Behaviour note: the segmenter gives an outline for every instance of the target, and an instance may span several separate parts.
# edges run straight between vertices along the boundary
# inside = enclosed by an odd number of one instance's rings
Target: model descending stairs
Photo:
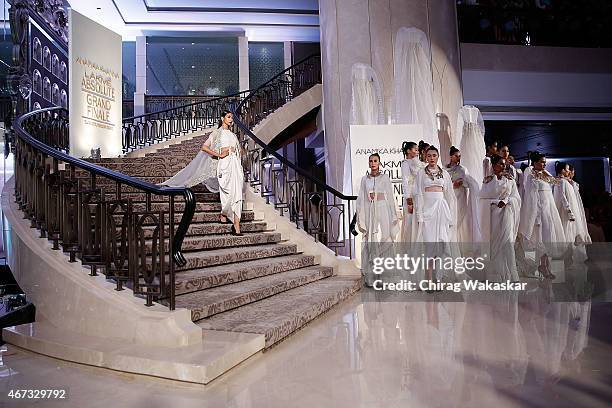
[[[220,202],[218,194],[208,192],[201,186],[193,187],[198,207],[183,244],[186,265],[176,270],[176,307],[189,309],[193,321],[205,329],[264,334],[266,348],[278,342],[360,289],[361,278],[335,276],[332,268],[319,265],[318,257],[301,253],[297,245],[287,241],[278,233],[274,232],[274,226],[254,211],[250,203],[244,204],[240,227],[245,236],[230,236],[231,225],[219,223]],[[169,178],[185,167],[198,151],[209,134],[205,134],[150,154],[142,158],[101,159],[99,165],[157,184]],[[145,207],[145,195],[126,187],[122,193],[125,198],[130,198],[136,208]],[[168,204],[160,197],[152,196],[151,210],[167,209]],[[144,226],[145,238],[150,238],[154,227]],[[102,180],[96,187],[105,188]],[[175,215],[177,222],[181,216],[180,212]],[[180,200],[177,209],[182,210]]]

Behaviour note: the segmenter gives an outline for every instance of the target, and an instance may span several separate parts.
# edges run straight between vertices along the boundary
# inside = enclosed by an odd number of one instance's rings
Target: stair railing
[[[182,267],[187,262],[181,251],[182,243],[197,206],[194,195],[190,189],[161,187],[69,155],[68,110],[56,107],[30,112],[18,118],[14,127],[16,135],[15,156],[15,198],[26,218],[31,220],[31,227],[39,229],[41,237],[52,241],[54,250],[61,249],[69,254],[70,263],[80,259],[82,264],[90,267],[90,275],[95,276],[99,270],[116,282],[116,290],[123,290],[125,286],[131,288],[135,295],[146,299],[146,305],[151,306],[155,300],[165,299],[172,311],[175,307],[175,264]],[[176,221],[181,211],[180,222]]]
[[[321,65],[320,56],[313,55],[293,65],[250,93],[237,106],[232,108],[236,129],[246,153],[243,162],[246,181],[283,215],[287,215],[297,228],[302,229],[334,251],[336,255],[346,255],[352,258],[355,250],[351,229],[351,220],[356,207],[355,201],[357,197],[345,195],[325,183],[279,154],[256,136],[251,130],[258,123],[272,112],[314,86],[321,83]]]
[[[251,91],[244,91],[232,95],[212,98],[206,97],[194,97],[188,99],[198,101],[142,115],[123,119],[122,129],[123,151],[125,153],[176,138],[182,135],[216,126],[223,110],[229,110],[232,106],[236,106]],[[173,105],[187,101],[184,97],[164,97],[165,103]],[[161,104],[160,97],[156,103]]]

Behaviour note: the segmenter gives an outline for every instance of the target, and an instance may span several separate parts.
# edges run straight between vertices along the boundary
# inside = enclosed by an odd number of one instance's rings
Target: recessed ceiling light
[[[195,69],[195,66],[193,65],[190,67],[193,69]]]
[[[192,41],[191,45],[195,45],[194,41],[193,43]]]

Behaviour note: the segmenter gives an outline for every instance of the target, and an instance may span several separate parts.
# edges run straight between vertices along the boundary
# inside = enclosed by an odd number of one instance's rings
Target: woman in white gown
[[[418,171],[426,165],[419,160],[419,153],[417,144],[413,142],[403,142],[402,149],[405,157],[401,165],[403,196],[403,208],[402,233],[401,238],[404,243],[413,242],[415,237],[417,223],[414,222],[414,209],[413,192],[414,184]]]
[[[451,256],[451,249],[449,243],[456,240],[455,228],[457,219],[457,205],[450,174],[438,165],[439,153],[436,147],[430,145],[426,154],[428,165],[417,173],[414,189],[414,198],[418,225],[416,241],[427,244],[425,255],[429,257]],[[426,279],[433,280],[433,266],[430,262],[426,267],[427,274]],[[436,271],[436,279],[441,280],[444,276],[443,271]]]
[[[398,220],[395,201],[391,181],[388,175],[384,174],[379,171],[380,161],[380,156],[376,153],[369,156],[369,162],[370,172],[361,179],[359,192],[356,203],[357,209],[357,225],[360,232],[364,234],[365,241],[370,242],[391,242],[395,241],[398,231]]]
[[[223,111],[217,130],[213,131],[202,147],[200,152],[196,156],[186,167],[161,185],[176,187],[191,187],[203,183],[210,192],[219,192],[221,200],[221,222],[227,222],[232,223],[232,234],[241,236],[239,220],[241,216],[242,202],[243,172],[240,160],[240,148],[237,138],[229,129],[233,122],[233,114],[228,111]]]
[[[506,162],[502,157],[496,155],[491,157],[494,174],[486,177],[483,182],[480,192],[481,233],[483,242],[488,242],[490,246],[487,269],[487,279],[493,281],[504,281],[509,280],[514,282],[519,281],[519,277],[516,264],[514,244],[518,231],[521,207],[521,201],[516,184],[511,176],[505,172]]]
[[[492,166],[491,161],[491,156],[498,154],[497,141],[490,141],[486,143],[486,155],[483,161],[483,178],[493,174]]]
[[[586,260],[586,252],[584,246],[588,236],[587,228],[584,223],[585,217],[578,203],[575,190],[570,177],[569,165],[564,162],[555,162],[555,169],[559,183],[554,188],[554,196],[556,205],[559,213],[566,238],[570,244],[568,248],[572,249],[568,255],[572,261],[577,257],[582,261]]]
[[[545,170],[546,160],[545,155],[535,152],[531,155],[533,164],[531,171],[526,174],[524,181],[524,194],[521,209],[519,232],[525,249],[535,249],[539,265],[538,269],[544,278],[555,279],[555,275],[550,271],[550,256],[559,257],[565,252],[567,245],[565,235],[552,192],[553,185],[559,184],[558,180]]]
[[[453,190],[456,198],[457,206],[457,222],[456,227],[457,233],[456,238],[458,243],[465,244],[470,244],[476,242],[480,242],[480,235],[478,219],[478,201],[479,183],[471,176],[466,168],[461,163],[461,151],[452,145],[449,152],[450,157],[450,161],[446,168],[451,177],[453,184]],[[467,245],[462,245],[462,248],[467,249]]]
[[[570,183],[573,187],[576,197],[579,211],[574,215],[580,220],[579,225],[580,229],[579,232],[585,244],[591,244],[592,240],[588,231],[588,223],[583,203],[579,189],[579,183],[574,179],[575,175],[575,171],[574,167],[570,163],[569,168],[569,175],[568,179]]]

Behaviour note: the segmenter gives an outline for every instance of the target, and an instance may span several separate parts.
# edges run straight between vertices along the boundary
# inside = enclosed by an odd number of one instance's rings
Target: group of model
[[[453,146],[449,153],[449,162],[445,168],[439,166],[439,150],[421,141],[418,145],[413,142],[403,142],[402,150],[405,158],[402,162],[403,218],[400,225],[390,178],[379,170],[380,157],[377,153],[369,156],[369,173],[362,178],[357,203],[357,225],[365,240],[371,242],[387,242],[400,240],[404,243],[459,243],[463,251],[471,243],[487,243],[490,249],[488,275],[497,279],[519,281],[516,258],[525,256],[515,251],[534,250],[539,264],[537,269],[544,278],[555,279],[550,267],[550,258],[563,258],[567,264],[587,258],[584,245],[590,242],[584,208],[572,166],[563,162],[555,162],[556,177],[545,170],[546,156],[540,153],[531,153],[530,165],[522,170],[514,167],[514,161],[506,145],[498,152],[496,142],[488,144],[483,162],[484,179],[478,183],[461,164],[461,152]],[[432,279],[432,270],[428,267],[427,277]]]

